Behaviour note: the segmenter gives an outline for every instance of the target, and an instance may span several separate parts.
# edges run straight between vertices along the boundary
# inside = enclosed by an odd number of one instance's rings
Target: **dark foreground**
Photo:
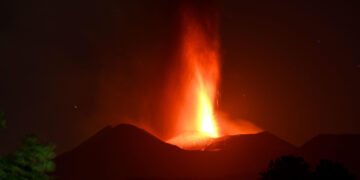
[[[124,179],[233,179],[254,180],[259,178],[259,173],[266,169],[270,161],[284,155],[291,155],[302,156],[311,164],[315,164],[321,159],[327,159],[342,162],[353,174],[360,174],[360,166],[356,166],[360,159],[360,135],[321,135],[314,138],[302,146],[298,148],[267,132],[257,134],[232,136],[223,140],[215,142],[208,147],[210,149],[221,149],[217,151],[187,151],[161,141],[145,131],[134,126],[125,124],[115,127],[109,127],[105,128],[73,150],[63,154],[56,158],[57,169],[55,174],[59,180],[77,180],[82,179],[86,180],[99,179],[107,180]]]

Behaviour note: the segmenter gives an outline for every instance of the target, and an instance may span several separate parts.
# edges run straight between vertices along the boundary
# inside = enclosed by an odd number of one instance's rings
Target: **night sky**
[[[163,115],[167,112],[166,105],[161,101],[170,66],[176,58],[179,36],[178,1],[164,0],[134,0],[130,1],[110,0],[76,0],[28,1],[15,0],[1,2],[0,7],[0,109],[5,112],[8,128],[4,131],[0,131],[0,154],[14,149],[24,134],[34,133],[45,140],[49,140],[57,144],[59,153],[71,149],[107,125],[114,125],[124,122],[140,124],[150,129],[157,137],[166,138],[172,136],[171,121]],[[301,0],[287,1],[220,0],[216,2],[220,17],[220,34],[222,63],[219,108],[233,119],[246,119],[263,128],[296,145],[300,145],[316,135],[323,133],[360,133],[360,6],[354,1],[305,1]],[[207,4],[206,0],[197,3]]]

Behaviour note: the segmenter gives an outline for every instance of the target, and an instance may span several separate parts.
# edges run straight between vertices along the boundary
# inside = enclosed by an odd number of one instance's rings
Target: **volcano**
[[[61,180],[84,179],[104,179],[108,180],[123,179],[150,179],[154,178],[167,179],[204,179],[225,178],[229,179],[241,177],[243,179],[256,179],[260,171],[265,169],[269,161],[281,155],[291,154],[296,148],[292,145],[267,132],[256,134],[229,136],[216,139],[203,151],[197,150],[185,150],[164,142],[153,136],[144,130],[128,124],[122,124],[115,127],[106,127],[73,150],[65,153],[56,158],[57,169],[56,174],[57,178]]]
[[[250,134],[227,136],[215,139],[202,150],[185,150],[173,145],[162,141],[144,130],[132,125],[126,124],[122,124],[115,127],[106,127],[71,151],[64,153],[56,158],[57,169],[55,175],[60,180],[83,180],[101,179],[105,180],[132,179],[235,179],[254,180],[258,178],[260,172],[266,169],[269,161],[284,155],[301,155],[307,160],[318,160],[324,158],[344,163],[346,167],[349,167],[350,171],[359,174],[360,171],[355,162],[360,158],[359,151],[360,135],[321,135],[314,138],[302,146],[298,148],[268,132],[263,132],[256,134]]]

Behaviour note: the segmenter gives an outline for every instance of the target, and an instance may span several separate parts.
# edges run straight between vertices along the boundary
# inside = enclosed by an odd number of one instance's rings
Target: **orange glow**
[[[219,41],[217,15],[212,9],[199,9],[188,4],[188,6],[182,6],[181,11],[181,33],[179,53],[176,65],[172,70],[173,75],[170,80],[170,88],[165,92],[170,94],[171,101],[165,106],[171,116],[175,118],[174,131],[175,136],[167,140],[168,143],[176,145],[184,149],[199,150],[204,149],[214,141],[218,137],[229,135],[258,133],[262,130],[250,122],[238,119],[230,119],[227,115],[216,109],[220,76],[220,68]],[[167,107],[170,103],[173,107]]]
[[[215,120],[213,114],[213,107],[208,95],[203,90],[199,92],[198,107],[198,115],[197,119],[198,127],[197,129],[201,132],[209,136],[214,137],[218,137],[218,133]]]
[[[219,134],[216,120],[214,114],[214,101],[215,103],[218,88],[220,71],[219,64],[219,48],[217,26],[217,18],[213,16],[203,16],[199,17],[191,8],[184,8],[182,12],[182,27],[181,50],[181,78],[183,89],[181,93],[183,98],[178,100],[180,111],[178,117],[180,135],[167,142],[183,147],[186,144],[192,144],[196,141],[203,141],[210,138],[219,137]]]
[[[187,69],[187,74],[189,78],[188,85],[188,89],[186,89],[186,93],[192,95],[193,100],[194,102],[189,101],[185,106],[191,106],[195,103],[195,115],[194,117],[185,117],[192,119],[196,128],[195,131],[203,133],[205,136],[214,137],[218,137],[218,132],[215,118],[214,117],[214,103],[216,95],[219,77],[219,66],[218,45],[216,21],[215,19],[200,19],[205,22],[199,22],[199,19],[194,18],[194,14],[187,8],[183,13],[183,23],[182,21],[183,28],[182,51],[183,55],[182,59],[186,65]]]

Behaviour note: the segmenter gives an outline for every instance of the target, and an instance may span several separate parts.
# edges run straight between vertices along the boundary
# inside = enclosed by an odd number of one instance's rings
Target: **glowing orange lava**
[[[214,137],[218,137],[218,133],[213,113],[213,105],[211,101],[210,96],[207,94],[206,89],[203,89],[198,92],[199,93],[198,102],[197,113],[198,111],[198,116],[196,120],[197,121],[198,125],[197,129],[201,132],[209,136]]]
[[[170,140],[169,142],[183,147],[196,141],[217,137],[219,136],[218,128],[214,114],[214,106],[218,88],[220,71],[219,64],[219,48],[217,26],[217,18],[214,16],[200,16],[190,8],[183,9],[182,18],[181,60],[182,62],[182,79],[184,83],[183,98],[178,102],[180,105],[179,121],[183,131],[181,135]]]
[[[219,77],[219,66],[218,45],[216,21],[215,23],[213,19],[200,19],[206,22],[199,22],[199,19],[194,18],[192,12],[188,10],[183,13],[183,24],[184,30],[182,47],[183,55],[183,60],[188,68],[188,75],[190,76],[188,94],[192,94],[196,97],[193,100],[195,104],[196,117],[192,118],[195,120],[196,131],[201,132],[210,137],[218,137],[218,132],[214,115],[214,107]],[[191,106],[191,101],[189,105]]]

